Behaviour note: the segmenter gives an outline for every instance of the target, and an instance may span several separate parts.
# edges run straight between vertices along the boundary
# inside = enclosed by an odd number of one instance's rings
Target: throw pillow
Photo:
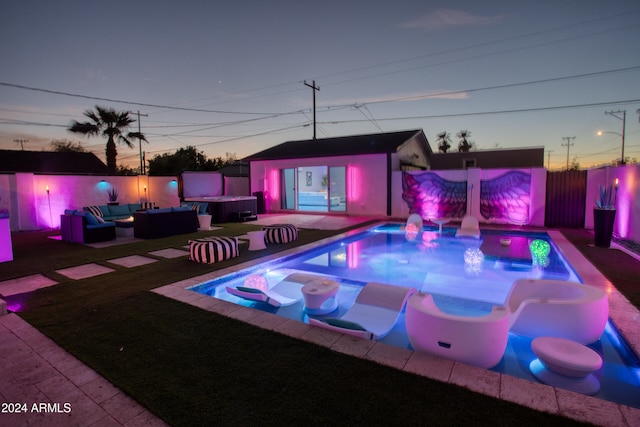
[[[95,216],[98,222],[101,223],[105,223],[105,221],[103,217],[99,216]]]
[[[85,209],[90,212],[96,217],[103,217],[103,214],[101,210],[98,206],[89,206]]]

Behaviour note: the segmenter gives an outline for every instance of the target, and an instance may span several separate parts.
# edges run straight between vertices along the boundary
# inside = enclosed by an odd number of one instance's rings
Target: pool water
[[[445,229],[440,235],[436,228],[425,226],[422,232],[408,234],[400,224],[385,224],[316,248],[250,267],[244,270],[192,287],[191,290],[248,307],[273,313],[288,318],[308,323],[308,316],[305,312],[303,300],[290,306],[276,308],[264,303],[250,301],[228,294],[225,287],[244,286],[247,278],[265,280],[270,288],[293,272],[305,272],[327,276],[341,284],[337,296],[338,310],[315,318],[340,317],[350,308],[362,287],[370,281],[413,288],[432,295],[441,310],[457,315],[476,316],[488,314],[494,305],[504,305],[513,281],[523,278],[548,279],[582,282],[546,233],[510,231],[482,230],[482,239],[455,238],[454,229]],[[601,339],[588,346],[603,356],[603,367],[594,374],[600,382],[600,390],[594,397],[640,408],[640,362],[638,357],[609,321]],[[529,364],[536,358],[531,349],[531,339],[510,333],[507,348],[501,362],[490,370],[533,381],[537,381],[529,369]],[[391,332],[378,341],[403,348],[412,349],[406,333],[404,311]],[[541,257],[531,255],[529,245],[536,240],[549,250],[548,255]],[[499,244],[502,239],[509,239],[509,246]]]

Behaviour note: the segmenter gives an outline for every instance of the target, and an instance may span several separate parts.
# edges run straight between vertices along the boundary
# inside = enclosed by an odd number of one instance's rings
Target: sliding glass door
[[[288,210],[296,210],[296,168],[289,168],[287,169],[281,169],[281,181],[282,185],[281,192],[281,209]]]
[[[329,168],[329,210],[336,212],[346,212],[346,167],[342,166],[333,166]]]
[[[346,212],[346,166],[303,166],[295,168],[281,169],[281,209],[288,210],[320,212]]]

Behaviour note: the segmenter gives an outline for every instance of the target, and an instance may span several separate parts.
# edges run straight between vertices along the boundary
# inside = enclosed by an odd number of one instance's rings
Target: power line
[[[234,111],[212,110],[199,109],[195,108],[177,107],[163,105],[126,101],[114,99],[90,96],[66,92],[33,87],[5,82],[0,82],[0,86],[10,87],[20,89],[33,91],[51,94],[95,100],[127,104],[141,106],[167,109],[184,111],[201,112],[224,114],[235,114],[258,115],[276,115],[299,114],[300,111],[290,112],[246,112]]]
[[[366,66],[344,71],[327,74],[314,77],[317,79],[323,78],[324,79],[338,75],[361,71],[373,68],[377,68],[400,63],[412,61],[429,57],[453,53],[457,52],[505,42],[543,34],[555,31],[568,29],[568,28],[591,24],[595,22],[608,20],[640,12],[640,9],[635,9],[630,11],[604,17],[600,17],[593,19],[572,24],[560,26],[545,30],[518,35],[510,37],[458,48],[445,50],[440,51],[383,63]]]
[[[598,76],[603,75],[636,70],[640,69],[640,66],[632,66],[632,67],[581,74],[568,76],[564,76],[538,80],[505,84],[478,88],[467,89],[455,91],[443,92],[434,94],[420,95],[415,96],[394,98],[386,100],[373,101],[364,103],[365,104],[375,104],[389,102],[416,100],[434,98],[459,94],[507,88],[536,84],[553,82]]]
[[[441,114],[388,118],[378,118],[377,121],[396,121],[422,119],[445,118],[454,117],[477,116],[498,114],[519,113],[525,112],[548,111],[563,109],[594,107],[608,105],[614,105],[638,103],[640,99],[634,99],[630,100],[611,101],[592,103],[557,106],[528,108],[505,110],[500,110],[479,112],[459,113]],[[353,120],[345,120],[322,122],[318,123],[325,124],[339,124],[369,121],[364,119],[355,119]]]
[[[325,83],[325,86],[330,86],[363,80],[386,76],[394,74],[445,65],[473,60],[493,56],[544,46],[573,40],[589,36],[598,35],[614,31],[619,31],[640,25],[638,24],[633,24],[625,27],[618,27],[611,29],[585,35],[569,37],[564,39],[517,47],[489,53],[468,57],[445,61],[433,64],[429,64],[398,70],[361,77],[353,78],[329,83]]]

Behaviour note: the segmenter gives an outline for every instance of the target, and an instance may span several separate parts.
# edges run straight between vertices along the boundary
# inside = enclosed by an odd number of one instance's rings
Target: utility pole
[[[24,143],[26,143],[30,141],[26,139],[14,139],[13,141],[21,145],[21,150],[24,151]]]
[[[312,89],[313,93],[313,117],[314,125],[313,138],[315,141],[316,137],[316,91],[320,91],[320,87],[315,85],[315,80],[313,80],[311,85],[306,82],[306,80],[305,79],[304,84],[304,85],[309,87]]]
[[[605,115],[610,115],[619,119],[622,120],[622,135],[621,133],[622,142],[621,165],[625,165],[624,149],[625,143],[625,134],[626,114],[626,110],[619,110],[615,111],[611,110],[613,111],[605,111]],[[622,113],[622,117],[621,117],[616,114],[619,114]]]
[[[553,153],[553,150],[548,150],[548,161],[547,170],[551,169],[550,168],[550,155],[552,151]]]
[[[566,165],[566,169],[569,170],[568,164],[569,164],[569,147],[575,145],[571,142],[569,141],[575,140],[575,136],[573,137],[562,137],[563,140],[567,140],[567,143],[565,144],[561,144],[561,146],[566,146],[567,148],[567,154]]]
[[[141,148],[141,138],[139,138],[139,144],[140,164],[140,172],[142,175],[146,175],[146,169],[145,164],[143,161],[143,156]],[[148,117],[148,114],[141,114],[139,110],[136,113],[138,117],[138,132],[140,135],[141,131],[140,116]]]

